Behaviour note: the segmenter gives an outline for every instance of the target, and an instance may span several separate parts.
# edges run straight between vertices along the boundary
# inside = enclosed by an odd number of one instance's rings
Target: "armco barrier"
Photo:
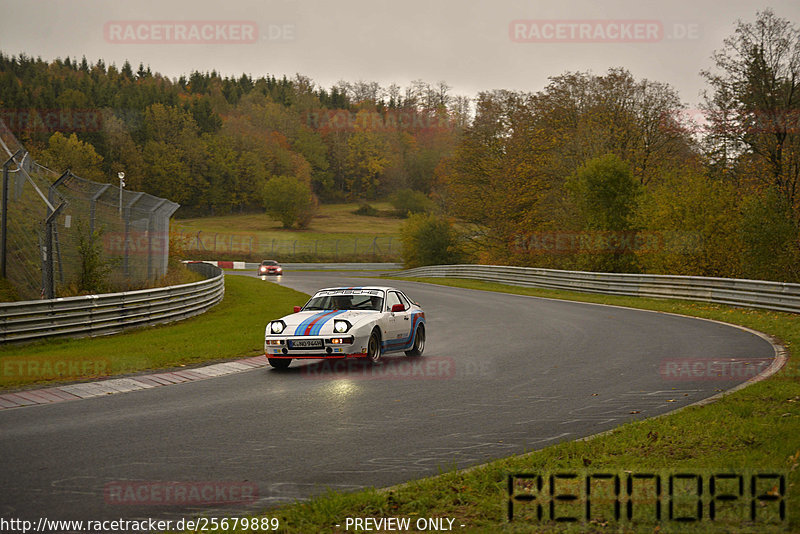
[[[0,343],[22,342],[52,337],[78,337],[106,335],[141,326],[175,321],[200,314],[221,301],[224,295],[224,275],[221,269],[210,264],[189,264],[188,268],[205,276],[207,280],[181,285],[126,292],[0,304]]]
[[[512,285],[609,294],[704,301],[714,303],[795,313],[800,313],[800,284],[751,280],[686,276],[584,272],[521,267],[482,265],[445,265],[421,267],[390,274],[397,277],[444,277],[473,279]]]

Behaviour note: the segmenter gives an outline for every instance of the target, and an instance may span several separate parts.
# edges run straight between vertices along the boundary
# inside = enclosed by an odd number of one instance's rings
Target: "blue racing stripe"
[[[295,331],[294,335],[303,335],[308,326],[314,321],[320,318],[326,314],[331,313],[331,311],[324,311],[313,315],[309,317],[302,322],[298,326]]]
[[[331,313],[331,314],[325,317],[320,319],[312,328],[309,334],[310,335],[314,336],[319,334],[323,325],[336,316],[346,312],[346,310],[340,310]]]
[[[425,323],[421,313],[414,313],[412,317],[412,322],[410,334],[404,338],[382,342],[382,346],[383,350],[395,350],[400,349],[404,350],[412,346],[418,323]]]

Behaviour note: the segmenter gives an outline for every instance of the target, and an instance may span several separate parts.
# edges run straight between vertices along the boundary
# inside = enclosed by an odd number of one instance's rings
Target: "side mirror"
[[[300,312],[302,308],[300,307],[302,306],[294,306],[293,310],[295,314],[296,313]]]
[[[394,304],[391,309],[392,314],[393,313],[406,311],[405,310],[405,308],[403,304]]]

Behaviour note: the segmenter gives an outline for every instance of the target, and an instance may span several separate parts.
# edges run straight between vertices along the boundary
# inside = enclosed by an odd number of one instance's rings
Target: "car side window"
[[[387,310],[391,311],[392,307],[396,304],[402,304],[402,303],[399,296],[397,292],[391,291],[393,292],[389,292],[387,300]]]
[[[410,303],[408,298],[403,293],[399,293],[400,299],[401,299],[401,303],[405,306],[406,310],[410,309],[411,307],[411,303]]]

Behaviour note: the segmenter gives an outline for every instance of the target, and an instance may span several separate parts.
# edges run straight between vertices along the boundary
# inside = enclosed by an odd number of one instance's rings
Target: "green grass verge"
[[[50,376],[45,370],[54,369],[56,363],[102,362],[88,367],[91,371],[103,367],[112,375],[132,373],[140,371],[192,365],[204,362],[263,355],[263,331],[268,321],[291,312],[292,306],[303,304],[308,296],[288,288],[254,278],[231,276],[225,279],[226,292],[223,301],[202,315],[175,323],[138,329],[127,333],[110,336],[72,340],[54,340],[23,346],[5,346],[0,349],[0,389],[7,389],[63,382],[65,377]],[[18,361],[30,369],[29,363],[33,363],[33,372],[19,372]],[[91,377],[91,372],[87,376],[79,377],[69,375],[70,379]]]
[[[349,494],[329,493],[317,498],[267,511],[266,516],[279,518],[283,532],[342,532],[346,517],[409,517],[413,521],[421,517],[454,517],[457,532],[547,532],[551,531],[594,532],[771,532],[800,531],[800,507],[797,502],[800,479],[800,388],[797,357],[792,355],[784,370],[771,378],[724,397],[712,404],[687,408],[671,415],[626,424],[606,434],[586,441],[566,442],[531,453],[498,460],[467,471],[452,471],[387,490],[367,490]],[[593,472],[693,472],[704,474],[716,471],[745,473],[773,469],[788,473],[788,518],[784,521],[750,523],[741,519],[705,521],[694,525],[666,520],[659,523],[600,522],[572,525],[541,523],[535,520],[530,508],[519,510],[515,522],[507,523],[507,477],[509,473],[568,471],[580,473]],[[617,305],[697,316],[743,325],[778,337],[791,349],[800,343],[800,318],[791,314],[749,310],[693,302],[622,297],[523,288],[466,280],[416,279],[420,281],[458,287]],[[667,517],[666,484],[663,490],[663,518]],[[708,517],[708,493],[704,501],[704,514]]]

